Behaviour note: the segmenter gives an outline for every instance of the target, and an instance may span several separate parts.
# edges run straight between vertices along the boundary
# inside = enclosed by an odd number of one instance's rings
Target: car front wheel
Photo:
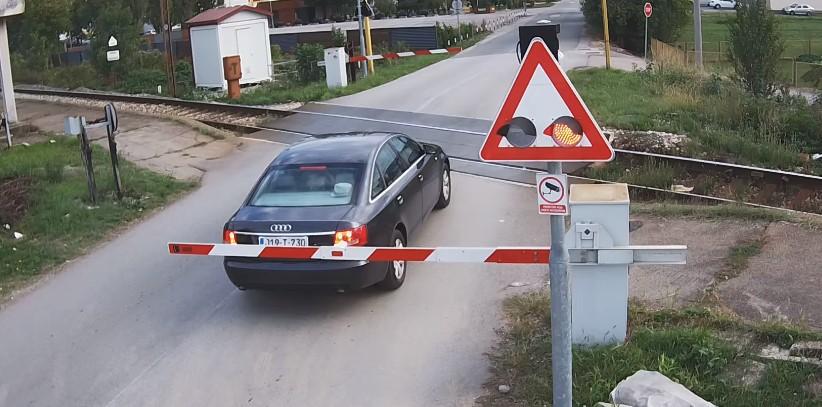
[[[407,261],[390,261],[388,264],[388,269],[385,277],[379,284],[381,288],[388,290],[395,290],[402,286],[405,279],[407,267]],[[405,247],[406,243],[405,237],[403,235],[400,231],[395,229],[392,234],[391,242],[394,247],[400,248]]]
[[[435,206],[435,209],[442,209],[446,207],[450,204],[450,200],[452,189],[452,181],[450,175],[450,170],[448,166],[444,166],[443,171],[440,191],[440,195],[438,201]]]
[[[718,9],[717,10],[721,8],[722,7],[718,4],[714,6],[714,9]]]

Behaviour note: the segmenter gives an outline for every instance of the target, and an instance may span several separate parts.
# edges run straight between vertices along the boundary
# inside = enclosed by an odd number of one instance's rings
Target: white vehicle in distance
[[[790,15],[801,15],[812,16],[816,10],[814,8],[806,4],[801,4],[795,3],[783,8],[783,13]]]
[[[714,8],[714,9],[729,8],[734,9],[738,6],[737,5],[736,1],[732,0],[710,0],[708,4],[708,6]]]

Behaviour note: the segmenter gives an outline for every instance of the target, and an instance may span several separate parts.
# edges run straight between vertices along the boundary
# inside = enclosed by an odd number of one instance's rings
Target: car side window
[[[407,164],[404,164],[398,154],[389,145],[383,145],[383,146],[378,153],[376,159],[375,166],[383,176],[386,189],[399,178],[407,167]]]
[[[371,181],[371,198],[373,199],[385,190],[386,186],[382,175],[378,169],[376,164],[373,169]]]
[[[410,165],[417,161],[421,157],[424,155],[424,151],[420,145],[407,137],[402,136],[400,137],[395,137],[389,140],[389,143],[398,151],[400,156]]]

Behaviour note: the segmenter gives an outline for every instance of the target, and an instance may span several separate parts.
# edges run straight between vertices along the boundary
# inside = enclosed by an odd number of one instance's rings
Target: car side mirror
[[[426,144],[424,144],[423,147],[426,154],[429,154],[434,155],[438,154],[438,150],[435,146]]]

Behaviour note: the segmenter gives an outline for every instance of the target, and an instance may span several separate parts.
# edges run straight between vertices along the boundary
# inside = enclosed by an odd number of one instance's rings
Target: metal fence
[[[822,55],[822,38],[818,39],[798,40],[788,40],[784,41],[785,48],[782,57],[797,57],[801,55]],[[720,55],[727,54],[730,45],[730,41],[707,41],[703,43],[703,55],[712,54]],[[680,49],[693,52],[695,43],[691,42],[678,42],[673,45]]]
[[[778,79],[784,84],[796,87],[805,87],[822,89],[822,63],[805,62],[797,58],[802,55],[822,55],[822,40],[803,40],[799,41],[786,42],[786,51],[779,60],[777,66]],[[692,47],[693,43],[678,43],[673,45],[652,39],[651,44],[651,53],[657,66],[663,69],[667,67],[680,68],[693,67],[695,63],[695,53]],[[717,42],[707,42],[703,44],[703,63],[707,66],[720,71],[725,70],[730,72],[733,68],[729,60],[727,49],[730,45],[726,40]],[[791,44],[790,48],[787,43]]]

